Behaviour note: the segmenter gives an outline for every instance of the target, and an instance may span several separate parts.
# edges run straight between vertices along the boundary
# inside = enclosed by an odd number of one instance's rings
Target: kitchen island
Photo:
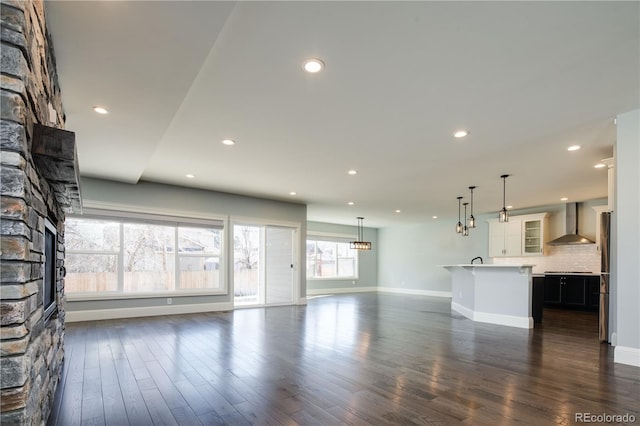
[[[452,273],[452,296],[451,309],[474,321],[524,328],[533,328],[534,322],[532,315],[532,271],[533,265],[527,265],[460,264],[456,265],[442,265]]]

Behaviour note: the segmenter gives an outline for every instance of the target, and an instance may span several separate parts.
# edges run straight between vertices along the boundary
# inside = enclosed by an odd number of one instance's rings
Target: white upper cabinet
[[[501,223],[496,219],[489,219],[489,257],[516,257],[521,255],[522,233],[522,222],[516,217],[510,217],[508,222]]]
[[[544,243],[546,242],[547,212],[538,214],[515,216],[510,216],[508,222],[501,223],[496,219],[489,219],[489,257],[496,257],[540,256],[544,254]]]

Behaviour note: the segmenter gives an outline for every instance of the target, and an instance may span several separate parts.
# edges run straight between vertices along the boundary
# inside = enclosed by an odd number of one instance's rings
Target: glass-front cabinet
[[[541,214],[522,216],[522,255],[527,256],[544,255],[544,249],[547,213]]]
[[[542,252],[542,220],[531,221],[523,222],[524,241],[523,242],[523,254],[538,254]]]
[[[505,223],[500,223],[497,218],[492,218],[487,220],[489,224],[489,257],[496,257],[544,256],[544,245],[546,241],[546,224],[548,213],[539,213],[537,214],[521,215],[509,217],[509,221]]]

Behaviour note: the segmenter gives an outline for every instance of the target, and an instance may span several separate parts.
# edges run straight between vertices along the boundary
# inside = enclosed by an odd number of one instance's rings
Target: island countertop
[[[454,264],[452,265],[440,265],[441,267],[448,268],[452,267],[475,268],[519,268],[528,267],[532,268],[536,265],[529,264],[515,265],[491,264]]]

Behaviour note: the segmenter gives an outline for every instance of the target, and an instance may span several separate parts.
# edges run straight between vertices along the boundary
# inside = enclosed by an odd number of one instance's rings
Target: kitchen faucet
[[[480,263],[483,264],[483,261],[482,257],[478,256],[479,257],[476,257],[471,260],[471,264],[474,264],[475,259],[476,260],[480,260]]]

